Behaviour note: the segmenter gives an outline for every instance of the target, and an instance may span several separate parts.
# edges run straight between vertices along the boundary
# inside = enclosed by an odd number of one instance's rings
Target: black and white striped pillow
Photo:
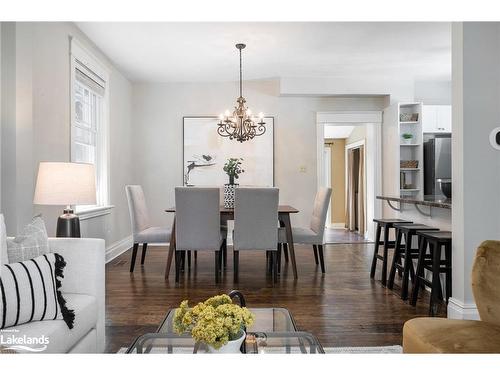
[[[63,271],[66,263],[61,255],[54,253],[48,253],[33,259],[21,262],[1,265],[0,274],[0,329],[35,321],[64,319],[69,328],[73,328],[74,312],[66,307],[66,303],[60,290],[61,284],[60,280],[63,276]]]

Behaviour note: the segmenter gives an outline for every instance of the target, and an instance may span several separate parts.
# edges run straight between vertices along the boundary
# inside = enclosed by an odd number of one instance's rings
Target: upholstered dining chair
[[[403,329],[403,353],[500,353],[500,241],[489,241],[482,242],[477,250],[472,270],[472,290],[481,321],[438,318],[414,318],[405,323]]]
[[[239,274],[239,252],[254,250],[272,252],[272,258],[273,282],[277,282],[278,269],[277,250],[278,229],[276,224],[278,220],[279,188],[236,188],[235,193],[234,224],[233,241],[234,282],[237,282]]]
[[[325,273],[324,255],[323,251],[324,239],[324,233],[328,209],[331,197],[332,189],[330,188],[321,187],[317,192],[315,197],[312,215],[309,228],[296,227],[292,227],[293,239],[294,243],[312,245],[316,264],[318,264],[318,254],[322,273]],[[285,228],[279,228],[279,244],[285,244],[287,243]]]
[[[220,197],[218,188],[176,187],[175,192],[176,220],[175,230],[176,242],[175,263],[176,267],[175,276],[176,282],[179,282],[179,277],[182,258],[185,256],[185,252],[194,251],[214,251],[215,255],[215,281],[219,282],[221,273],[222,257],[223,248],[225,241],[226,235],[225,231],[221,229],[220,222]]]
[[[129,209],[133,238],[133,250],[130,268],[130,272],[134,272],[135,262],[139,244],[143,243],[143,247],[141,259],[141,264],[144,264],[148,244],[157,243],[166,243],[170,242],[170,237],[171,229],[167,227],[155,227],[151,225],[146,201],[142,187],[139,185],[127,185],[125,188]]]

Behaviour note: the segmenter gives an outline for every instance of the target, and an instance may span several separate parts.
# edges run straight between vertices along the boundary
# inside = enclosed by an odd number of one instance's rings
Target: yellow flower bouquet
[[[240,346],[244,338],[244,327],[248,327],[252,325],[254,321],[254,315],[246,308],[233,303],[231,299],[228,295],[225,294],[212,297],[190,309],[187,300],[184,300],[176,311],[174,318],[174,329],[177,334],[190,333],[197,342],[202,342],[215,349],[218,350],[229,342],[241,339]]]

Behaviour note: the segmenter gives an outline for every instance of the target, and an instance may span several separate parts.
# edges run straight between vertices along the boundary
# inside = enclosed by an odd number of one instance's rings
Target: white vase
[[[405,144],[412,144],[413,140],[413,138],[409,138],[409,139],[403,138],[402,140],[404,145]]]
[[[224,345],[217,349],[214,348],[209,345],[207,345],[209,354],[210,353],[217,354],[235,354],[240,353],[240,348],[242,344],[246,337],[246,333],[242,329],[240,332],[241,336],[238,339],[229,341]]]

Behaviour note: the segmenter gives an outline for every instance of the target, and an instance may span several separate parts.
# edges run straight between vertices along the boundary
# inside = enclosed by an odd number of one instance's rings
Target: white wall
[[[451,81],[447,80],[441,81],[415,81],[415,90],[414,99],[428,105],[451,105],[452,97],[451,99],[452,93]]]
[[[170,225],[171,217],[162,211],[174,204],[174,187],[182,184],[182,116],[215,115],[233,106],[237,95],[237,83],[173,83],[171,84],[135,84],[133,91],[133,140],[138,145],[134,150],[135,182],[143,185],[147,197],[152,219],[159,224]],[[311,97],[279,97],[279,85],[277,81],[255,81],[245,83],[244,92],[252,111],[261,111],[275,118],[275,185],[280,188],[280,202],[293,205],[299,209],[300,213],[291,217],[294,225],[308,225],[317,184],[316,155],[316,111],[352,110],[381,110],[384,105],[384,98],[333,98]],[[306,166],[306,173],[299,172],[300,166]]]
[[[453,205],[452,223],[453,233],[453,298],[450,302],[448,312],[450,317],[477,317],[471,287],[471,270],[476,248],[483,240],[500,240],[500,200],[497,195],[500,188],[500,153],[489,145],[489,134],[492,129],[499,126],[500,108],[500,22],[485,23],[467,22],[453,24],[452,31],[453,91],[452,153]]]
[[[56,219],[61,214],[61,207],[33,206],[32,199],[39,161],[70,161],[70,35],[77,38],[110,69],[110,188],[111,204],[116,206],[110,215],[82,221],[83,236],[105,238],[107,246],[130,235],[129,215],[123,186],[131,181],[131,117],[130,113],[132,88],[130,83],[88,39],[73,23],[13,23],[5,24],[2,34],[5,49],[10,50],[8,55],[2,54],[4,75],[10,82],[2,82],[2,93],[9,92],[8,96],[3,95],[2,108],[8,120],[1,125],[7,135],[2,137],[2,209],[6,217],[8,234],[13,235],[30,220],[31,216],[40,212],[44,215],[49,234],[54,236]]]
[[[365,139],[366,137],[367,128],[366,125],[357,125],[359,126],[355,126],[353,130],[349,136],[346,140],[346,145],[348,145]]]

